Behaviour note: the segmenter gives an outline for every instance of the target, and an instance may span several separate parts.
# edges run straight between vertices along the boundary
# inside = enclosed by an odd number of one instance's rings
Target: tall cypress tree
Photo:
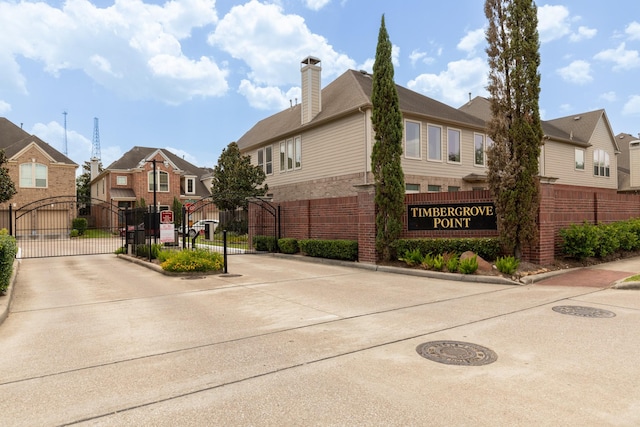
[[[9,171],[4,165],[7,160],[4,151],[0,149],[0,203],[5,202],[11,199],[16,193],[15,186],[9,175]]]
[[[487,52],[490,69],[488,89],[491,97],[492,118],[488,125],[488,133],[494,142],[488,150],[488,182],[494,198],[501,240],[506,251],[520,257],[526,244],[534,244],[537,240],[537,217],[539,202],[539,162],[540,148],[543,135],[539,111],[540,76],[538,69],[540,62],[537,22],[537,8],[533,0],[485,0],[485,14],[489,22],[486,37],[488,44]]]
[[[392,62],[392,46],[385,25],[384,14],[381,21],[373,71],[372,92],[372,123],[375,134],[375,142],[372,152],[372,168],[375,184],[376,224],[377,233],[376,238],[376,248],[384,261],[390,260],[392,253],[391,245],[399,236],[402,230],[402,217],[404,210],[404,175],[401,165],[402,143],[402,115],[400,111],[397,91],[394,80],[394,70]]]

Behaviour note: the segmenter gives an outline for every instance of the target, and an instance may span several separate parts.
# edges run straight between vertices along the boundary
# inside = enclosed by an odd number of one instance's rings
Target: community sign
[[[497,220],[494,203],[489,202],[484,203],[475,203],[428,205],[408,205],[408,230],[497,230]]]

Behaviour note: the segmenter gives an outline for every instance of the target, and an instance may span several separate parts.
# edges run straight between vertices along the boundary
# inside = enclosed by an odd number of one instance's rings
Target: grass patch
[[[86,229],[83,234],[80,235],[79,238],[107,238],[114,237],[114,235],[110,230],[98,229]]]
[[[224,266],[224,261],[223,256],[219,253],[206,250],[197,249],[195,250],[169,251],[161,251],[157,257],[161,262],[162,269],[166,271],[179,273],[186,272],[199,272],[222,271]]]
[[[640,274],[639,274],[632,276],[624,280],[626,282],[634,282],[639,281],[640,283]]]

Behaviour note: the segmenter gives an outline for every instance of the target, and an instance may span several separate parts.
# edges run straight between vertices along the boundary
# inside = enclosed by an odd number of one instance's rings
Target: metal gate
[[[9,232],[16,238],[19,250],[18,256],[22,258],[33,258],[113,253],[124,244],[123,216],[117,206],[105,201],[95,199],[79,202],[75,195],[51,197],[32,202],[15,210],[9,209]]]

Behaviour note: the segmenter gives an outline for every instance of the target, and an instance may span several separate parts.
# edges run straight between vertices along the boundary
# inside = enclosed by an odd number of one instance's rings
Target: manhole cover
[[[578,306],[556,306],[551,308],[554,311],[562,314],[578,316],[582,317],[601,318],[609,318],[614,317],[617,315],[610,311],[590,307]]]
[[[457,365],[478,366],[492,363],[497,360],[497,356],[495,352],[485,347],[470,343],[454,341],[435,341],[420,344],[415,350],[423,357],[436,362],[453,365]]]
[[[220,277],[232,278],[237,277],[242,277],[242,275],[240,274],[220,274]]]

